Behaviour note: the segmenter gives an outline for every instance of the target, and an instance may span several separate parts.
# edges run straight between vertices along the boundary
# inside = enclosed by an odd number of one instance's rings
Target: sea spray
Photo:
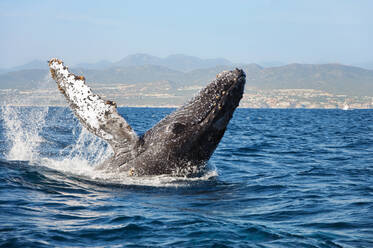
[[[38,150],[43,139],[40,133],[44,126],[45,122],[45,118],[48,113],[48,107],[30,107],[31,106],[35,106],[34,99],[26,98],[15,98],[13,92],[9,91],[8,95],[4,97],[1,110],[7,146],[6,152],[2,155],[9,160],[26,160],[32,163],[39,159],[39,152]],[[38,83],[38,88],[46,88],[46,85],[52,81],[50,77],[47,73],[43,80]]]
[[[45,118],[48,112],[48,107],[19,107],[6,105],[8,106],[2,106],[2,115],[4,123],[5,133],[8,143],[8,151],[5,155],[5,158],[9,160],[27,160],[33,163],[39,159],[39,153],[38,149],[43,139],[40,135],[40,133],[45,123]]]
[[[90,133],[77,122],[72,129],[72,133],[75,137],[75,141],[60,151],[58,158],[52,158],[44,157],[41,162],[46,166],[57,170],[74,174],[94,178],[101,177],[102,172],[93,169],[98,165],[102,163],[112,155],[112,149],[102,140]]]
[[[101,163],[107,159],[112,155],[112,150],[110,146],[105,142],[96,136],[92,134],[84,128],[78,123],[72,129],[73,136],[75,136],[75,142],[60,151],[60,158],[65,158],[73,160],[74,159],[79,159],[87,161],[87,163],[93,166],[97,165]]]
[[[51,159],[50,161],[74,161],[93,166],[100,163],[111,155],[111,148],[104,142],[100,139],[86,131],[75,118],[72,113],[64,108],[55,109],[49,113],[49,109],[50,102],[46,102],[49,98],[41,102],[37,102],[32,98],[15,99],[11,92],[5,97],[1,107],[1,116],[3,122],[7,147],[6,152],[2,155],[8,160],[25,160],[31,163],[35,163],[40,160]],[[42,151],[45,147],[54,145],[48,142],[48,137],[44,137],[46,132],[43,132],[43,128],[53,128],[64,123],[68,120],[74,120],[71,128],[74,135],[74,141],[69,145],[61,150],[58,157],[52,158]],[[44,89],[53,87],[55,90],[56,97],[62,97],[55,86],[55,84],[48,73],[37,85],[36,89]],[[44,105],[41,107],[35,107],[33,106]]]

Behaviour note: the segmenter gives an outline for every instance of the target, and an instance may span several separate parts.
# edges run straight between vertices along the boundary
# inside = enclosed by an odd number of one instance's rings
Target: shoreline
[[[373,110],[373,108],[353,108],[349,109],[337,108],[269,108],[259,107],[261,108],[255,107],[246,107],[248,106],[243,107],[240,106],[237,108],[242,109],[260,109],[287,110],[339,110],[343,111],[360,110]],[[176,109],[182,107],[181,105],[118,105],[117,108],[147,108],[172,109]],[[43,105],[21,104],[0,104],[0,107],[52,107],[69,108],[69,106],[67,105],[51,104],[47,105],[43,104]]]

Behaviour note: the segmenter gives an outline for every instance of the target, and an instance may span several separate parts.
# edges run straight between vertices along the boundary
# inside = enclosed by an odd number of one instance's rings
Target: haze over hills
[[[175,54],[162,58],[142,53],[137,54],[129,55],[120,60],[116,62],[112,62],[105,60],[101,60],[95,63],[81,63],[74,65],[70,65],[71,68],[98,69],[105,69],[111,67],[125,67],[132,66],[155,65],[166,67],[171,69],[185,72],[197,69],[214,67],[221,65],[232,65],[233,63],[227,59],[221,58],[207,59],[203,59],[193,56],[189,56],[181,54]],[[30,62],[23,65],[18,66],[6,69],[4,68],[0,69],[0,73],[14,71],[32,69],[45,69],[46,65],[46,61],[40,60],[34,60]]]
[[[25,64],[18,66],[6,69],[0,69],[0,73],[2,72],[6,72],[17,71],[24,70],[41,69],[45,69],[45,67],[47,62],[42,60],[34,60]]]
[[[112,65],[118,67],[130,66],[157,65],[167,67],[171,69],[185,72],[197,69],[214,67],[220,65],[230,65],[233,63],[223,58],[209,59],[202,59],[197,57],[180,54],[171,55],[165,58],[161,58],[145,54],[137,54],[131,55],[126,57],[118,62]]]
[[[262,67],[256,64],[247,64],[235,65],[224,59],[201,59],[196,57],[181,55],[172,55],[165,58],[161,58],[144,54],[134,54],[114,63],[106,61],[101,61],[95,64],[81,64],[70,68],[74,73],[85,76],[88,82],[108,84],[118,83],[146,83],[158,81],[167,81],[178,87],[186,87],[192,85],[204,86],[220,72],[238,67],[243,69],[247,76],[247,87],[252,87],[260,89],[310,89],[321,90],[335,94],[341,94],[357,96],[365,95],[373,97],[373,71],[351,66],[336,64],[292,64],[274,67]],[[35,61],[15,68],[16,70],[0,74],[0,89],[31,89],[48,75],[47,61]]]
[[[373,70],[373,61],[367,61],[369,62],[365,62],[356,64],[356,66],[371,70]]]
[[[206,60],[190,56],[178,55],[161,58],[144,54],[130,55],[115,63],[104,61],[92,64],[83,63],[69,68],[77,75],[84,75],[88,83],[95,91],[106,99],[115,100],[119,105],[132,106],[179,106],[213,79],[222,71],[234,69],[236,67],[241,68],[245,71],[247,80],[245,94],[240,106],[258,108],[343,108],[347,103],[355,108],[373,108],[373,71],[357,67],[338,64],[293,64],[271,67],[263,67],[257,64],[233,64],[223,59],[212,59]],[[47,81],[50,77],[47,62],[41,61],[35,61],[16,68],[19,70],[0,73],[0,99],[18,99],[19,105],[29,101],[29,105],[47,104],[64,105],[64,100],[57,90],[54,83]]]
[[[220,65],[230,65],[233,63],[223,58],[209,59],[203,59],[193,56],[189,56],[181,54],[176,54],[163,58],[158,57],[146,54],[139,54],[141,53],[127,56],[119,61],[112,63],[108,61],[98,61],[100,62],[90,64],[86,63],[79,64],[74,66],[75,68],[94,69],[103,69],[111,67],[126,67],[133,66],[156,65],[166,67],[170,69],[176,70],[180,71],[185,72],[197,69],[214,67]]]
[[[115,62],[111,62],[107,60],[103,60],[93,63],[84,62],[72,65],[68,65],[72,68],[97,69],[105,69],[111,67],[125,67],[132,66],[157,65],[167,67],[170,69],[186,72],[193,70],[208,68],[224,65],[240,65],[246,63],[234,63],[224,58],[202,59],[198,57],[181,54],[174,54],[163,58],[142,53],[129,55],[120,60]],[[46,69],[46,60],[34,60],[25,64],[10,68],[0,68],[0,73],[22,70],[33,69]],[[290,64],[282,61],[263,61],[256,63],[262,67],[267,68],[284,66]],[[360,67],[369,70],[373,70],[373,61],[367,61],[365,62],[351,64],[351,66]],[[315,63],[318,64],[329,64],[327,63]]]
[[[95,63],[80,63],[74,66],[74,67],[78,68],[93,69],[104,69],[112,66],[113,64],[112,62],[105,60],[101,60]]]

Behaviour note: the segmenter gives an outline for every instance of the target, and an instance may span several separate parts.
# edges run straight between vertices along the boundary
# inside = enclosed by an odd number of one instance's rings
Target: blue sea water
[[[134,178],[95,171],[93,167],[110,154],[110,148],[96,138],[81,129],[78,122],[67,108],[51,108],[3,107],[1,112],[0,131],[0,247],[373,247],[373,110],[295,110],[237,109],[222,141],[209,162],[212,169],[206,175],[194,179],[165,177]],[[173,110],[146,108],[120,108],[120,112],[139,134],[143,132]]]

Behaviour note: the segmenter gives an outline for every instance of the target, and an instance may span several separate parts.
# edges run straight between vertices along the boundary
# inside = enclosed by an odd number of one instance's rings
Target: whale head
[[[174,173],[173,168],[189,170],[188,166],[200,167],[210,158],[224,134],[228,124],[243,95],[245,80],[245,74],[242,70],[237,69],[223,72],[217,75],[216,79],[199,92],[191,101],[162,120],[142,136],[142,150],[147,154],[146,150],[150,150],[149,154],[157,154],[157,157],[147,156],[146,160],[152,160],[153,168],[158,168],[154,164],[159,163],[159,167],[168,168]]]

